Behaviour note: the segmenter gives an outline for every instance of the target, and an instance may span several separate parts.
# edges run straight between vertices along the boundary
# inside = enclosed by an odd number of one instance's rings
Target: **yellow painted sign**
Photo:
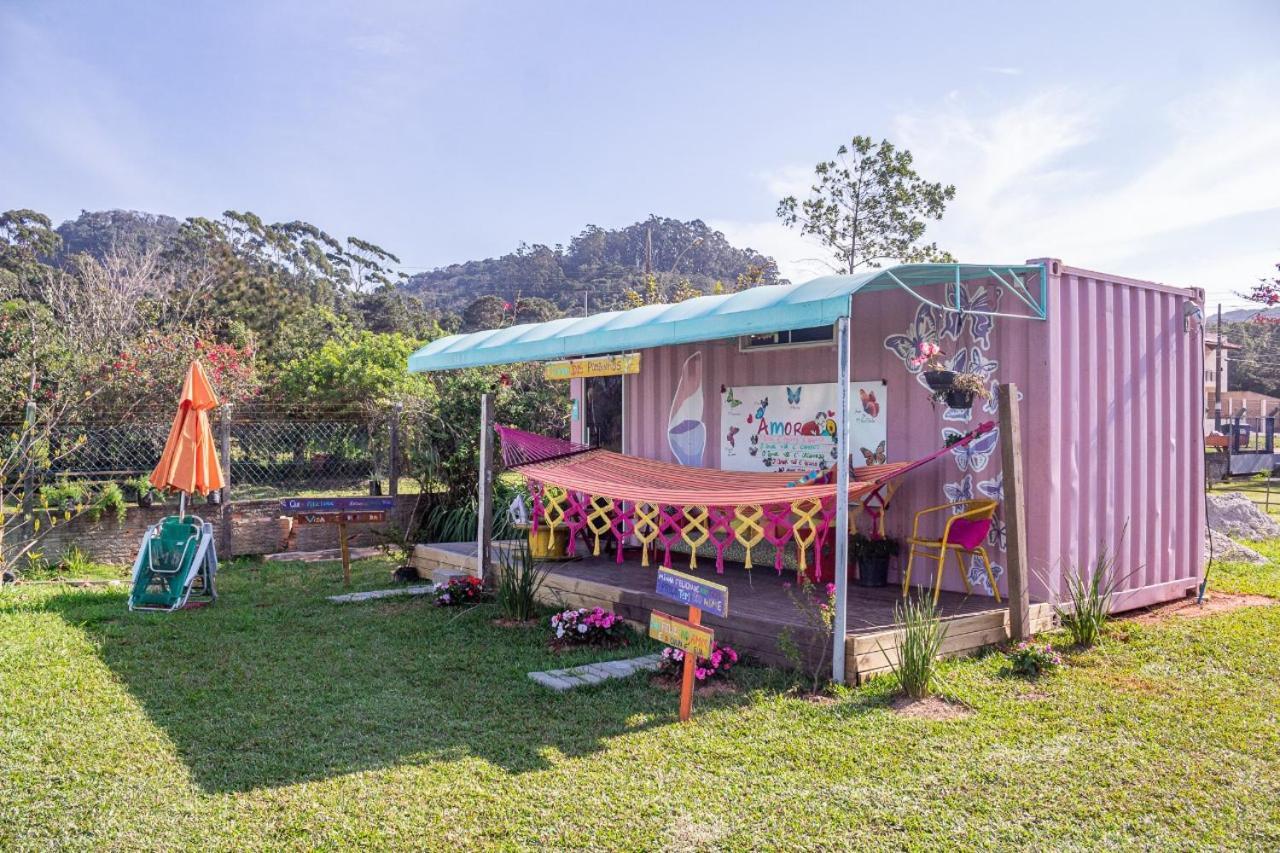
[[[630,374],[637,374],[640,369],[640,352],[620,355],[595,357],[548,362],[544,366],[544,377],[549,380],[557,380]]]
[[[649,636],[666,645],[691,653],[696,657],[707,658],[711,656],[714,633],[711,629],[694,624],[686,620],[653,609],[651,613]]]

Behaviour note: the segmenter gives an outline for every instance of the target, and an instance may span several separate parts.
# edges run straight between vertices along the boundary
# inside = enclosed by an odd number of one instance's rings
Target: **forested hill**
[[[512,301],[534,297],[548,300],[563,311],[579,311],[586,291],[592,311],[619,306],[627,289],[645,290],[646,253],[661,290],[673,289],[683,284],[708,294],[720,283],[727,291],[736,288],[740,276],[754,284],[780,284],[773,259],[751,249],[733,247],[723,235],[699,220],[682,221],[654,216],[618,230],[589,225],[565,246],[522,245],[515,251],[499,257],[456,264],[412,276],[405,284],[407,290],[423,299],[426,305],[447,313],[462,313],[478,297],[489,295]]]
[[[741,286],[780,283],[773,260],[753,249],[732,246],[724,235],[699,220],[682,221],[652,215],[647,219],[616,230],[590,225],[564,245],[549,246],[521,244],[516,250],[500,257],[469,261],[415,274],[401,283],[402,292],[415,296],[437,316],[462,315],[481,296],[495,296],[506,302],[545,300],[553,304],[536,313],[581,311],[585,290],[591,311],[621,306],[625,290],[635,290],[663,300],[713,292],[719,284],[729,291]],[[63,242],[52,262],[59,264],[79,252],[102,260],[113,247],[140,251],[171,249],[182,232],[183,223],[171,216],[133,211],[86,211],[56,228]],[[656,281],[656,293],[645,285],[646,254]],[[406,259],[414,257],[413,247],[387,247]]]

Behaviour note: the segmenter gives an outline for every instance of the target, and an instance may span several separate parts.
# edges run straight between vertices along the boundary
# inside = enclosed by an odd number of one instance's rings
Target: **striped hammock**
[[[797,473],[751,473],[692,467],[629,456],[498,425],[504,464],[524,476],[533,504],[532,526],[535,533],[544,525],[553,533],[562,526],[568,531],[570,553],[581,536],[593,539],[593,554],[601,555],[601,537],[614,538],[617,563],[623,563],[623,543],[632,538],[642,545],[642,565],[649,566],[651,553],[661,546],[664,566],[670,567],[672,546],[688,545],[691,568],[697,569],[697,549],[707,544],[715,550],[717,571],[723,573],[725,551],[734,542],[745,550],[744,567],[752,569],[752,549],[766,542],[774,547],[774,569],[783,571],[785,548],[793,545],[801,573],[808,571],[807,551],[820,551],[834,524],[837,485],[834,466],[820,477],[796,479]],[[902,475],[967,443],[996,426],[990,421],[923,459],[853,468],[848,488],[852,513],[868,512],[878,533],[883,534],[883,514]],[[813,573],[821,581],[820,562]]]

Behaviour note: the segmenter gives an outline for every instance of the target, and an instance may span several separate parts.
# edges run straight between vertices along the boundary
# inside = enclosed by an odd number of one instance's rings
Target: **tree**
[[[809,197],[800,202],[794,195],[781,199],[776,214],[790,227],[799,227],[801,233],[815,237],[835,255],[841,272],[853,273],[863,266],[875,267],[885,258],[910,262],[955,260],[933,243],[921,244],[927,220],[940,220],[947,204],[955,195],[955,186],[927,182],[914,171],[912,154],[883,139],[877,146],[868,136],[854,136],[849,145],[840,145],[835,159],[817,164]]]
[[[467,306],[462,316],[462,330],[468,332],[500,328],[508,324],[512,308],[511,303],[497,296],[488,295],[480,297]]]

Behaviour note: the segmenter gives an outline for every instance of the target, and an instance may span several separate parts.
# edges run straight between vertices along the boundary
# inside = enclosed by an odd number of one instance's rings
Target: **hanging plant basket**
[[[923,374],[926,384],[933,392],[948,392],[951,388],[954,382],[956,375],[955,371],[947,370],[924,370]]]
[[[948,407],[954,409],[966,410],[972,408],[974,393],[971,391],[956,389],[953,388],[945,391],[944,398]]]

